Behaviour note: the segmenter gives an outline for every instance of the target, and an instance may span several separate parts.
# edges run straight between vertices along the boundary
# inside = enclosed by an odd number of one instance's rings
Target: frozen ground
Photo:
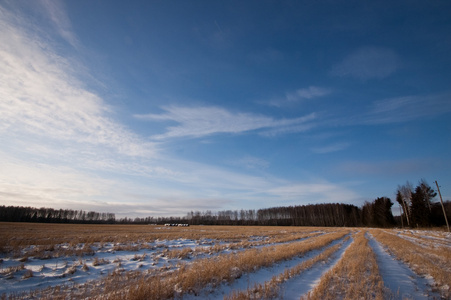
[[[242,251],[246,248],[239,247],[240,243],[232,243],[208,239],[195,240],[183,239],[175,240],[160,240],[142,245],[133,244],[95,243],[91,245],[92,255],[74,256],[44,259],[29,257],[25,260],[21,257],[15,258],[6,255],[0,256],[0,294],[21,292],[66,284],[70,285],[83,283],[93,280],[97,280],[118,269],[127,271],[136,270],[163,269],[174,268],[182,261],[188,263],[195,258],[210,257],[220,254]],[[302,238],[287,242],[268,243],[266,236],[256,236],[250,238],[254,248],[259,248],[278,245],[305,240],[311,237]],[[168,258],[168,251],[175,250],[182,250],[188,248],[193,251],[182,258]],[[31,251],[36,246],[28,246],[23,252]],[[312,232],[315,236],[324,234],[324,232],[316,231]],[[65,245],[57,245],[63,248],[68,248],[70,244]],[[85,245],[79,244],[76,249],[82,249]],[[139,250],[114,250],[123,249],[141,249]],[[219,246],[219,251],[213,249]]]
[[[57,258],[41,259],[31,256],[27,258],[19,255],[13,258],[12,253],[0,255],[0,295],[27,291],[61,285],[69,286],[98,280],[116,270],[151,270],[176,268],[180,262],[188,264],[198,258],[209,257],[220,254],[243,251],[247,249],[236,243],[207,239],[193,240],[189,239],[177,239],[173,240],[157,240],[151,243],[141,244],[94,243],[90,245],[91,255],[71,256],[64,256]],[[370,245],[375,253],[384,284],[389,290],[391,299],[440,299],[439,295],[432,291],[433,280],[416,275],[406,264],[393,258],[372,236],[368,235]],[[327,248],[342,242],[343,238],[335,241],[327,247],[309,252],[303,256],[284,261],[267,268],[262,268],[250,273],[244,273],[232,283],[226,283],[214,288],[208,286],[197,296],[189,294],[183,296],[184,300],[205,299],[220,299],[234,291],[244,290],[257,284],[262,284],[277,275],[319,254]],[[281,285],[281,296],[285,299],[297,299],[313,289],[325,272],[332,268],[340,259],[353,239],[348,239],[328,261],[319,263]],[[445,251],[451,247],[451,235],[443,232],[408,230],[387,230],[387,232],[421,244],[425,247],[444,247]],[[252,236],[248,240],[253,248],[258,248],[302,241],[310,237],[279,243],[269,243],[267,236]],[[180,257],[169,256],[171,250],[191,250],[190,254]],[[22,251],[32,251],[34,246],[30,246]],[[325,232],[315,232],[317,237]],[[78,248],[82,249],[86,245],[80,244]],[[71,246],[64,244],[62,248]]]
[[[266,281],[270,281],[272,277],[284,272],[285,269],[291,268],[319,254],[328,248],[342,242],[344,238],[334,241],[328,246],[321,249],[308,252],[306,255],[277,263],[270,267],[262,268],[254,272],[244,274],[239,278],[230,284],[223,284],[213,290],[206,288],[197,296],[191,294],[183,297],[184,300],[211,299],[223,299],[225,295],[229,295],[233,291],[243,291],[258,284],[262,284]],[[333,256],[331,259],[326,262],[318,264],[301,275],[291,279],[282,286],[283,299],[298,299],[316,285],[322,275],[335,265],[341,257],[346,249],[352,241],[352,239],[348,239]]]
[[[393,234],[396,232],[397,236],[407,240],[411,241],[424,247],[446,247],[451,249],[451,233],[445,232],[428,231],[420,230],[411,230],[406,229],[402,230],[397,230],[394,232],[386,231],[389,233]]]
[[[298,276],[291,279],[282,286],[283,295],[283,299],[298,299],[305,294],[310,291],[319,283],[320,279],[328,270],[332,269],[335,265],[342,257],[344,253],[349,246],[352,242],[352,238],[347,240],[333,256],[327,262],[323,262],[304,272]]]
[[[394,299],[440,299],[440,295],[432,291],[431,287],[433,284],[433,280],[419,276],[412,271],[407,265],[400,261],[395,259],[384,249],[382,245],[375,240],[370,234],[368,234],[369,242],[376,256],[380,273],[383,279],[385,287],[389,289],[388,294],[392,294],[389,296]]]
[[[21,258],[2,257],[2,262],[0,265],[0,293],[18,292],[33,289],[42,288],[64,284],[82,283],[92,280],[98,279],[119,268],[126,270],[132,270],[157,268],[171,266],[180,260],[174,259],[168,259],[164,253],[165,249],[171,250],[176,249],[203,247],[207,248],[211,241],[207,240],[197,241],[181,239],[169,241],[157,241],[148,245],[149,248],[135,251],[114,251],[116,245],[112,243],[104,243],[101,248],[98,244],[91,245],[94,255],[75,256],[45,259],[37,259],[30,256],[25,262],[20,262]]]

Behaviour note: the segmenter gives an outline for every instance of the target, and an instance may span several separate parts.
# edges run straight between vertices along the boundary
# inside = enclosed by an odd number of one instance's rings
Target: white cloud
[[[282,197],[287,201],[310,200],[299,199],[301,183],[290,185],[285,179],[251,176],[208,165],[166,157],[155,149],[155,144],[145,140],[114,119],[115,111],[100,96],[86,88],[74,61],[61,57],[54,46],[55,42],[43,37],[21,18],[11,14],[0,6],[0,133],[2,140],[0,147],[0,203],[6,205],[23,205],[55,207],[127,213],[131,216],[142,214],[172,215],[185,213],[192,209],[222,209],[226,204],[231,209],[236,209],[238,200],[240,205],[256,208],[270,205],[269,201]],[[306,130],[314,126],[315,114],[292,119],[278,119],[258,114],[234,112],[218,107],[197,107],[193,108],[170,106],[161,114],[140,115],[136,117],[152,121],[175,122],[165,133],[152,137],[156,140],[185,137],[199,137],[221,133],[240,133],[254,131],[267,135]],[[43,2],[60,35],[75,48],[78,42],[71,30],[71,25],[63,9],[55,3]],[[295,98],[300,99],[309,99],[320,96],[326,92],[318,88],[311,87],[296,92]],[[246,165],[265,168],[268,162],[247,156]],[[310,188],[309,196],[322,195],[318,200],[326,197],[320,192]],[[158,161],[152,160],[158,153]],[[262,202],[262,196],[269,200]]]
[[[174,121],[181,125],[168,127],[166,133],[159,135],[153,136],[153,139],[160,140],[171,138],[190,137],[199,137],[221,133],[239,133],[263,129],[278,129],[291,128],[294,126],[302,126],[306,125],[305,123],[315,118],[314,114],[298,118],[277,120],[270,117],[248,113],[234,113],[223,108],[217,107],[188,107],[171,106],[162,108],[167,112],[162,114],[157,114],[135,115],[136,118],[152,121]]]
[[[113,114],[112,109],[100,97],[84,88],[82,83],[74,76],[77,72],[69,61],[58,55],[51,45],[43,40],[34,32],[27,31],[19,19],[13,16],[0,7],[0,132],[19,138],[39,136],[47,140],[75,142],[81,144],[86,143],[92,145],[106,146],[123,154],[134,156],[151,154],[153,150],[151,143],[143,141],[136,135],[109,116]]]
[[[69,208],[75,209],[94,210],[104,212],[112,212],[124,216],[143,216],[145,210],[150,215],[182,215],[192,209],[217,209],[229,203],[230,199],[217,195],[204,194],[200,192],[194,193],[190,190],[180,189],[173,185],[170,187],[162,185],[160,181],[148,181],[145,185],[123,176],[119,178],[114,177],[108,178],[104,176],[100,177],[94,173],[81,171],[69,166],[58,166],[21,160],[0,151],[0,163],[2,170],[0,174],[0,205],[16,205],[38,207]],[[198,191],[201,186],[199,181],[196,185]]]
[[[48,14],[53,24],[60,35],[70,44],[75,48],[78,48],[80,44],[79,43],[78,39],[73,32],[71,23],[61,1],[41,0],[38,3],[42,5]]]
[[[380,47],[362,47],[351,53],[342,61],[333,67],[330,75],[342,77],[352,77],[364,80],[376,78],[377,79],[381,79],[387,77],[399,69],[400,65],[400,60],[395,52],[391,49]]]
[[[331,93],[331,90],[326,88],[313,86],[309,86],[311,87],[299,89],[293,92],[286,93],[284,97],[274,99],[269,101],[269,105],[277,107],[280,107],[288,104],[302,101],[325,96]]]

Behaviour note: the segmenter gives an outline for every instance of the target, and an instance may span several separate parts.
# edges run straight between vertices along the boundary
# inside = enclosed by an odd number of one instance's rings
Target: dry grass
[[[33,273],[32,270],[28,269],[27,268],[23,276],[22,277],[23,279],[27,279],[33,277]]]
[[[49,245],[64,244],[71,240],[71,245],[90,243],[105,243],[110,242],[128,244],[134,243],[139,244],[153,242],[156,240],[172,240],[180,238],[196,240],[209,239],[218,239],[223,241],[238,242],[251,239],[252,237],[265,235],[269,238],[281,238],[302,233],[308,233],[320,230],[329,231],[333,231],[331,228],[297,227],[240,226],[201,226],[179,227],[168,227],[152,225],[110,225],[66,224],[22,223],[12,223],[0,222],[0,234],[1,248],[5,251],[9,251],[13,248],[31,245]]]
[[[339,232],[332,233],[313,238],[306,241],[277,246],[265,247],[261,249],[250,249],[238,253],[219,255],[215,257],[202,259],[197,260],[188,265],[181,265],[178,270],[175,270],[165,275],[153,276],[141,280],[129,286],[127,290],[123,290],[110,293],[111,299],[145,299],[151,295],[156,298],[147,298],[150,299],[162,299],[178,297],[186,293],[198,294],[207,285],[213,288],[224,282],[230,282],[239,277],[244,272],[251,272],[259,268],[271,265],[276,262],[291,258],[295,256],[302,255],[309,251],[321,248],[342,237],[348,233],[347,229]]]
[[[92,263],[92,266],[98,266],[108,264],[111,262],[107,259],[102,258],[100,259],[97,257],[95,257]]]
[[[304,298],[309,299],[363,299],[385,299],[383,282],[379,272],[375,256],[362,231],[354,236],[354,241],[346,251],[341,259],[333,269],[329,271],[322,277],[320,283]]]
[[[164,243],[155,245],[154,242],[159,241],[182,239],[196,240],[201,247],[190,252],[186,250],[169,253],[170,258],[185,258],[192,254],[194,256],[205,253],[210,255],[228,249],[237,249],[250,248],[259,245],[288,242],[303,238],[315,236],[325,232],[332,232],[332,228],[293,227],[289,228],[283,227],[250,226],[246,227],[234,226],[207,226],[169,227],[149,225],[107,225],[61,224],[21,223],[0,223],[0,245],[3,252],[16,258],[28,259],[28,257],[39,259],[47,259],[64,257],[94,255],[94,248],[103,249],[106,243],[112,243],[114,251],[138,251],[144,249],[153,250],[158,247],[168,248]],[[217,240],[227,244],[217,245]],[[210,245],[210,249],[205,248]]]
[[[383,230],[375,229],[370,232],[380,243],[387,247],[392,254],[398,259],[403,261],[409,265],[417,274],[425,276],[426,275],[430,275],[435,281],[439,290],[443,297],[447,298],[451,298],[451,251],[448,247],[430,248],[426,248],[422,246],[394,235]]]
[[[57,298],[86,299],[160,299],[178,297],[187,293],[197,293],[207,286],[212,288],[224,282],[229,282],[241,276],[242,272],[251,272],[259,268],[324,246],[347,233],[346,229],[305,227],[215,226],[166,227],[161,226],[48,224],[0,223],[0,238],[3,250],[10,256],[26,259],[79,256],[78,265],[64,266],[66,276],[81,271],[89,272],[91,266],[85,263],[91,261],[93,266],[107,262],[96,258],[84,260],[83,256],[94,254],[99,249],[129,250],[151,249],[153,253],[148,258],[154,261],[150,264],[155,267],[157,259],[172,259],[171,265],[163,265],[163,267],[128,271],[121,268],[122,262],[114,260],[117,268],[106,277],[78,285],[58,286],[25,293],[21,295],[8,295],[9,299],[50,298]],[[172,250],[165,241],[183,239],[195,241],[199,246],[194,248],[190,247]],[[186,264],[173,265],[174,261],[186,258],[191,258]],[[136,255],[136,260],[146,260],[146,255]],[[204,256],[212,255],[215,257],[197,258],[199,255]],[[221,252],[226,250],[235,252],[227,254]],[[263,248],[255,249],[258,245]]]
[[[101,248],[106,243],[114,243],[116,251],[124,250],[133,251],[144,249],[149,249],[148,243],[165,240],[186,239],[197,240],[201,244],[209,240],[219,240],[234,243],[247,243],[255,237],[266,236],[266,243],[274,243],[284,239],[287,241],[294,240],[306,235],[310,235],[315,231],[332,232],[332,228],[294,227],[240,226],[201,226],[179,227],[169,227],[150,225],[100,225],[78,224],[54,224],[32,223],[10,223],[0,222],[0,251],[4,253],[11,253],[17,258],[26,256],[44,259],[76,255],[80,256],[94,254],[90,246],[96,244]],[[252,242],[248,246],[255,246]],[[214,241],[208,243],[215,244]]]
[[[428,236],[426,237],[423,236],[416,231],[404,230],[405,231],[398,232],[398,236],[403,238],[412,240],[413,239],[416,243],[421,245],[429,249],[434,248],[439,248],[446,247],[451,248],[451,239],[445,235],[445,232],[435,231],[428,231]]]
[[[255,286],[244,291],[234,291],[229,295],[223,298],[226,300],[238,300],[261,299],[273,299],[280,298],[280,285],[292,278],[311,268],[316,264],[328,260],[343,244],[349,237],[346,237],[341,243],[328,248],[316,256],[295,266],[294,268],[287,269],[282,273],[272,277],[272,279],[264,283],[255,285]]]
[[[149,262],[150,268],[131,271],[126,271],[121,267],[128,262],[114,259],[115,269],[106,277],[84,283],[59,286],[19,294],[1,295],[0,299],[162,299],[182,298],[188,293],[196,294],[214,289],[221,284],[233,281],[248,272],[325,247],[333,241],[343,237],[351,230],[340,228],[285,227],[261,227],[203,226],[177,227],[122,225],[84,225],[0,223],[0,249],[10,257],[15,257],[18,265],[10,268],[0,268],[0,276],[18,279],[37,275],[24,267],[28,260],[70,256],[78,256],[78,263],[63,265],[65,275],[93,271],[97,265],[110,261],[83,256],[94,254],[99,249],[132,250],[151,249],[150,254],[138,254],[130,259]],[[363,232],[354,236],[354,241],[334,268],[322,278],[320,283],[308,297],[316,299],[380,299],[384,296],[382,283],[373,253]],[[440,243],[436,243],[413,232],[401,234],[417,239],[413,242],[397,236],[389,230],[370,230],[374,237],[389,248],[394,255],[408,263],[418,274],[430,274],[440,287],[444,298],[450,298],[451,258],[450,247],[440,247]],[[340,245],[326,249],[317,256],[279,274],[267,282],[257,285],[242,293],[232,293],[228,299],[259,299],[280,298],[280,287],[282,283],[320,262],[328,259]],[[175,249],[167,245],[166,240],[189,239],[197,246]],[[447,235],[437,232],[436,238],[447,244]],[[161,260],[171,259],[170,263],[161,267]],[[184,258],[186,263],[174,264]],[[234,252],[226,254],[225,250]]]

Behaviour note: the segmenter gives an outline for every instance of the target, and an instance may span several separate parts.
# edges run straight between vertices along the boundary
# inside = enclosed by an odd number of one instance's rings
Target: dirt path
[[[389,297],[395,299],[441,299],[439,294],[434,293],[431,289],[431,282],[425,278],[419,276],[412,271],[407,265],[391,256],[383,247],[380,243],[375,240],[370,234],[368,234],[369,244],[372,248],[376,256],[376,259],[378,263],[380,273],[383,279],[385,287],[390,290],[387,291]]]

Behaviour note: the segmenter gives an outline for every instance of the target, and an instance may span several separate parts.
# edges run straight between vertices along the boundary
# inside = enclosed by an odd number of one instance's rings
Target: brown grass
[[[382,279],[379,273],[378,267],[375,256],[363,232],[354,235],[354,241],[346,251],[341,259],[333,269],[329,271],[321,278],[320,283],[304,298],[307,299],[384,299],[384,287]]]
[[[238,242],[248,240],[252,237],[265,235],[269,238],[281,238],[298,234],[303,232],[307,233],[318,230],[333,231],[331,228],[300,227],[238,226],[201,226],[179,227],[168,227],[152,225],[110,225],[66,224],[22,223],[14,223],[0,222],[0,236],[1,246],[4,250],[9,252],[11,248],[32,245],[50,245],[63,244],[70,240],[70,245],[75,245],[83,243],[105,243],[109,242],[129,244],[133,243],[138,244],[153,242],[156,240],[172,240],[180,238],[197,240],[208,239],[219,239],[223,241]]]
[[[108,264],[111,262],[107,259],[102,258],[100,259],[97,257],[95,257],[92,263],[92,266],[98,266]]]
[[[250,288],[244,291],[234,291],[229,295],[223,298],[226,300],[238,300],[261,299],[273,299],[280,298],[280,285],[292,278],[311,268],[317,263],[326,261],[328,259],[336,252],[349,237],[346,237],[341,243],[328,248],[316,256],[295,266],[294,268],[287,269],[282,273],[272,277],[272,279],[261,284],[257,284]]]
[[[17,223],[0,223],[0,238],[2,250],[10,257],[28,259],[79,256],[77,267],[65,265],[66,273],[90,270],[86,262],[94,261],[93,266],[97,263],[94,259],[86,259],[82,256],[94,254],[94,248],[101,248],[116,246],[116,251],[150,249],[156,251],[151,255],[154,263],[163,255],[170,259],[192,258],[188,263],[175,265],[173,261],[164,267],[129,271],[122,270],[120,261],[116,261],[116,269],[104,278],[78,285],[52,287],[20,294],[10,294],[7,299],[63,299],[69,297],[73,299],[125,299],[144,299],[172,297],[178,297],[186,293],[197,293],[206,286],[214,287],[224,282],[232,281],[244,272],[251,272],[256,269],[293,256],[299,255],[326,244],[348,232],[347,229],[306,227],[214,226],[166,227],[162,226],[45,224]],[[198,247],[170,250],[165,240],[189,239],[197,241]],[[235,249],[233,254],[216,254],[231,249]],[[196,259],[199,255],[214,255],[215,257]],[[141,260],[147,257],[138,255],[136,259]],[[257,246],[265,246],[261,249],[252,249]],[[303,238],[310,238],[301,242],[296,241]],[[270,243],[282,243],[276,246]]]
[[[432,248],[437,248],[441,249],[443,247],[451,247],[451,239],[447,238],[444,232],[436,231],[432,231],[428,230],[428,237],[424,237],[417,233],[410,230],[403,230],[405,231],[398,232],[398,236],[408,239],[414,239],[416,243],[421,245],[429,249]],[[389,233],[393,233],[390,230]]]
[[[291,258],[298,255],[302,255],[311,250],[322,248],[337,239],[341,238],[348,233],[347,229],[342,231],[328,234],[313,238],[303,242],[299,242],[283,245],[267,247],[260,249],[251,249],[237,253],[221,255],[211,258],[200,259],[193,262],[189,265],[181,265],[179,269],[173,271],[166,275],[152,276],[130,285],[129,289],[114,292],[111,299],[145,299],[151,295],[152,299],[161,299],[179,297],[186,293],[198,294],[202,288],[208,285],[213,288],[224,282],[230,282],[239,277],[242,272],[251,272],[257,269],[265,266],[269,266],[276,262]]]
[[[0,251],[7,253],[13,253],[16,258],[27,256],[44,259],[76,255],[80,256],[93,254],[90,245],[97,244],[101,248],[106,243],[114,243],[116,251],[124,250],[133,251],[150,248],[148,244],[160,240],[190,239],[205,243],[206,239],[219,240],[234,243],[246,243],[255,236],[266,236],[267,243],[274,243],[284,239],[288,241],[296,239],[315,231],[321,230],[327,232],[334,231],[330,228],[298,227],[239,226],[201,226],[179,227],[169,227],[150,225],[100,225],[78,224],[54,224],[32,223],[14,223],[0,222]],[[24,249],[34,245],[32,249]],[[256,246],[251,241],[250,246]],[[84,245],[84,249],[79,247]]]

